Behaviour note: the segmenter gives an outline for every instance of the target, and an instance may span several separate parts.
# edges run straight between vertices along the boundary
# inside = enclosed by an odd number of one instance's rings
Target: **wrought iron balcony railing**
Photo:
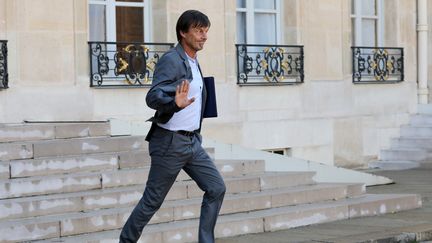
[[[8,88],[8,76],[7,57],[7,51],[8,53],[7,46],[7,41],[5,40],[0,40],[0,89],[4,89]]]
[[[304,81],[304,53],[303,46],[283,45],[260,45],[236,44],[237,56],[237,84],[241,86],[252,85],[285,85],[303,83]]]
[[[151,85],[155,66],[162,54],[175,45],[171,43],[130,43],[108,42],[89,42],[90,68],[90,87],[147,87]]]
[[[353,83],[393,83],[402,82],[404,79],[404,55],[403,48],[374,47],[352,47],[353,67]]]

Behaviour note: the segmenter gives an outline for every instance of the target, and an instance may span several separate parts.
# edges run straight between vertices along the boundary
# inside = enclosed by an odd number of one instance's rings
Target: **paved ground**
[[[396,171],[369,171],[372,173],[385,176],[392,179],[397,183],[389,185],[369,187],[367,189],[367,193],[413,193],[422,195],[423,208],[403,212],[372,217],[359,218],[303,227],[282,231],[249,235],[216,240],[216,243],[274,243],[297,242],[377,242],[381,243],[388,242],[425,242],[432,240],[432,168],[421,168],[412,170]]]

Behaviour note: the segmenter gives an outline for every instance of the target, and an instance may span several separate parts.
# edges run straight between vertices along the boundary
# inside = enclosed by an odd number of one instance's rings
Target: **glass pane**
[[[376,5],[376,0],[361,0],[362,5],[361,6],[362,11],[362,15],[375,16],[376,14],[376,10],[375,3]]]
[[[364,19],[362,22],[362,45],[365,46],[376,46],[376,20]]]
[[[254,4],[255,9],[275,9],[276,3],[275,5],[275,0],[254,0],[254,2],[255,6]]]
[[[236,7],[239,8],[246,8],[246,0],[237,0],[237,2]]]
[[[105,9],[105,5],[96,5],[91,4],[89,8],[89,23],[90,27],[89,40],[92,41],[106,41],[106,25],[105,27],[106,20]]]
[[[355,0],[351,0],[351,14],[355,14]]]
[[[236,35],[237,41],[238,44],[242,44],[246,43],[246,13],[238,12],[237,13],[237,22],[236,24],[237,28],[236,32],[237,31]]]
[[[140,7],[116,7],[116,28],[117,42],[144,42],[144,9]]]
[[[255,35],[255,43],[253,44],[276,44],[276,18],[275,14],[270,14],[256,13],[255,16],[255,27],[254,31]]]
[[[115,0],[118,2],[143,2],[146,0]]]
[[[351,43],[353,46],[358,45],[355,42],[356,33],[355,28],[355,20],[353,17],[351,20]]]

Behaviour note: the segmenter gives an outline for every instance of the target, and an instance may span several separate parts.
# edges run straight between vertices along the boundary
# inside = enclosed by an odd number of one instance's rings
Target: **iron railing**
[[[5,40],[0,40],[0,89],[4,89],[8,88],[8,72],[7,53],[8,52],[7,45],[7,41]]]
[[[404,55],[403,48],[377,47],[352,47],[353,67],[353,76],[352,74],[353,83],[393,83],[402,82],[404,79]]]
[[[151,86],[152,79],[155,66],[162,54],[175,45],[171,43],[131,43],[109,42],[88,42],[89,46],[90,66],[90,87],[146,87]]]
[[[241,86],[252,85],[286,85],[304,83],[304,53],[303,46],[285,45],[262,45],[236,44],[237,56],[237,84]]]

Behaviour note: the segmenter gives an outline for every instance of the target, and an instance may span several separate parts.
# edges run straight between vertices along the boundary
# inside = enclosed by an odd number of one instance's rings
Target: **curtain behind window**
[[[91,4],[89,7],[89,13],[90,11],[89,18],[90,29],[89,36],[89,40],[94,41],[106,41],[106,27],[105,25],[106,21],[105,6],[103,5],[97,5]]]

